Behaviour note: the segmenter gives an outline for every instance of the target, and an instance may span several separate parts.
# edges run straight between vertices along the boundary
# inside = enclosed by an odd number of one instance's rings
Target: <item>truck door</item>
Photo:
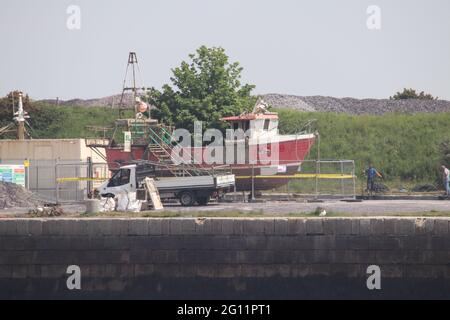
[[[135,191],[136,186],[135,185],[135,179],[132,179],[132,170],[130,169],[119,169],[113,176],[109,181],[107,187],[107,193],[112,194],[117,194],[124,191],[128,192]]]

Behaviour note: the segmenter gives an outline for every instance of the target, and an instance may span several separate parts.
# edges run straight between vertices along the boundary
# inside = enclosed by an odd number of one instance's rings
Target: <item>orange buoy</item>
[[[138,112],[142,113],[147,111],[148,110],[148,106],[147,104],[143,102],[139,102],[138,105],[137,110],[138,108]]]

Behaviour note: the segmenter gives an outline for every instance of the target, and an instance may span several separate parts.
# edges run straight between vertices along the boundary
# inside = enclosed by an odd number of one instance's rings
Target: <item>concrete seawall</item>
[[[145,298],[154,299],[175,298],[188,299],[205,298],[240,299],[357,298],[450,298],[450,247],[449,218],[263,218],[259,219],[217,218],[106,219],[0,219],[0,298]],[[366,282],[369,276],[366,269],[371,265],[378,265],[381,271],[381,290],[368,290]],[[81,290],[68,290],[66,283],[70,274],[66,273],[69,265],[78,265],[81,271]]]

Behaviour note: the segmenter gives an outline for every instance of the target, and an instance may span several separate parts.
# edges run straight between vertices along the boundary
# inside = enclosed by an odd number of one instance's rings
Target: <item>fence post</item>
[[[316,160],[316,168],[315,189],[316,199],[318,199],[319,193],[319,183],[320,167],[320,161],[318,160]]]
[[[39,167],[38,163],[40,162],[36,161],[35,160],[36,172],[36,192],[39,193]]]
[[[353,188],[353,199],[356,199],[356,181],[355,168],[355,164],[353,160],[352,161],[352,172]]]
[[[252,196],[251,200],[254,201],[255,199],[255,195],[254,180],[254,164],[252,164]]]
[[[92,159],[91,157],[87,157],[87,174],[88,178],[87,185],[87,194],[88,198],[92,198],[92,192],[93,182],[92,184],[93,172]]]
[[[79,192],[80,184],[78,181],[75,188],[75,201],[78,201],[79,199]],[[75,165],[75,177],[79,177],[80,175],[80,167],[79,165]]]
[[[237,180],[235,175],[235,182],[233,187],[234,191],[234,198],[236,195],[236,190],[237,192],[236,188],[236,184]],[[233,169],[231,165],[230,168],[230,174],[233,174]]]
[[[29,177],[30,173],[30,163],[27,157],[26,161],[28,165],[25,167],[25,171],[26,177],[25,175],[26,183],[26,189],[29,190],[30,190],[30,181]]]
[[[318,199],[319,195],[319,184],[320,166],[320,161],[321,157],[320,152],[320,134],[321,133],[317,132],[317,153],[316,172],[316,199]]]
[[[58,173],[58,162],[59,161],[55,160],[55,195],[56,203],[59,204],[59,190]]]

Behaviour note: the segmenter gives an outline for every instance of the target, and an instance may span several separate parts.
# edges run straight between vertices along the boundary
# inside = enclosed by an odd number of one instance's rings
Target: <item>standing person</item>
[[[446,195],[447,197],[450,196],[450,185],[449,187],[450,179],[450,170],[444,165],[441,166],[442,171],[442,175],[444,186],[446,191]]]
[[[382,178],[382,175],[374,168],[372,164],[370,164],[368,169],[366,170],[367,182],[367,191],[372,195],[374,188],[375,179],[377,176],[381,178]]]

